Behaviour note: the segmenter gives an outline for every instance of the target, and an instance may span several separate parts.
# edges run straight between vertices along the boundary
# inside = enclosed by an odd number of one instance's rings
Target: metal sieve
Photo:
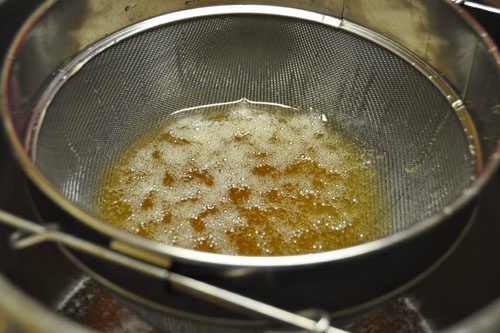
[[[429,5],[426,1],[390,6],[386,1],[345,1],[337,6],[327,1],[318,5],[307,2],[295,5],[278,1],[267,4],[227,4],[216,1],[191,9],[180,8],[121,29],[83,49],[56,71],[35,95],[29,85],[20,87],[31,93],[29,107],[15,97],[16,79],[22,79],[24,51],[32,49],[26,41],[18,56],[16,45],[11,53],[13,60],[4,72],[4,114],[9,135],[22,165],[41,190],[72,216],[61,223],[66,230],[141,260],[295,311],[317,307],[339,312],[391,292],[421,273],[445,253],[458,237],[467,221],[471,200],[499,163],[498,138],[500,134],[497,86],[499,80],[497,52],[486,49],[490,42],[481,40],[471,26],[457,19],[457,27],[467,32],[462,39],[448,39],[447,29],[432,14],[434,9],[446,17],[459,18],[456,6],[444,1]],[[377,192],[381,202],[374,214],[382,216],[385,233],[382,239],[349,248],[310,255],[274,257],[245,257],[211,254],[164,245],[126,233],[100,220],[95,212],[95,197],[101,178],[117,154],[178,110],[205,105],[233,102],[242,98],[257,102],[282,104],[307,112],[323,112],[331,127],[375,154],[379,182],[366,190]],[[158,310],[183,316],[228,318],[227,313],[220,313],[204,305],[193,308],[193,301],[164,289],[163,274],[174,276],[155,266],[153,277],[143,277],[145,271],[124,273],[108,263],[115,256],[89,249],[98,258],[90,259],[67,253],[96,275],[100,281],[134,301]],[[385,19],[420,12],[430,15],[429,22],[413,30],[395,29]],[[47,230],[33,227],[25,229],[35,233],[49,233],[46,238],[18,240],[19,247],[51,238],[74,246],[74,240],[66,241]],[[72,11],[58,3],[39,11],[48,18]],[[449,46],[457,44],[458,54],[447,58]],[[385,9],[365,16],[378,5]],[[296,299],[287,293],[290,288],[296,290]],[[206,285],[191,288],[202,293]],[[482,80],[490,87],[481,91]],[[297,289],[305,280],[308,288]],[[198,3],[187,1],[185,7]],[[462,41],[472,41],[472,48]],[[342,288],[329,288],[340,283]]]
[[[116,155],[137,138],[164,121],[172,112],[196,106],[229,102],[244,98],[254,101],[284,104],[307,112],[314,110],[324,113],[335,128],[377,155],[376,165],[382,185],[380,198],[386,198],[389,206],[383,213],[389,234],[404,230],[441,211],[456,198],[473,180],[477,169],[475,154],[478,150],[468,136],[466,113],[455,110],[445,96],[417,68],[386,48],[354,34],[308,18],[306,13],[275,8],[245,7],[190,11],[181,21],[172,15],[145,22],[106,39],[78,57],[57,76],[37,105],[27,146],[37,167],[62,196],[89,212],[93,212],[99,177]],[[379,192],[374,183],[367,191]]]

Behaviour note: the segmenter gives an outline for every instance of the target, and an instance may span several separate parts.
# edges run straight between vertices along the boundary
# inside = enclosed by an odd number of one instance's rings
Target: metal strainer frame
[[[481,150],[478,145],[476,131],[462,100],[446,81],[428,64],[390,40],[386,38],[347,21],[341,21],[335,18],[311,12],[289,8],[257,5],[231,5],[229,6],[218,6],[195,9],[163,15],[129,27],[110,36],[90,47],[56,73],[43,93],[34,109],[37,116],[32,121],[26,136],[25,146],[31,156],[31,160],[37,160],[36,151],[38,145],[39,125],[44,123],[45,114],[53,99],[69,79],[76,74],[94,57],[116,44],[138,34],[159,26],[201,17],[211,17],[215,15],[244,14],[272,15],[280,17],[298,18],[302,20],[315,22],[354,33],[382,45],[404,59],[426,76],[446,98],[453,109],[465,130],[470,134],[475,145],[477,168],[481,171]],[[97,230],[109,235],[113,235],[116,240],[123,240],[126,244],[142,246],[146,242],[152,251],[162,253],[167,253],[173,258],[179,258],[190,261],[216,264],[221,262],[217,254],[205,253],[160,244],[144,240],[123,232],[102,222],[79,208],[65,202],[62,207],[75,212],[77,217]],[[412,234],[422,232],[456,210],[455,206],[461,206],[456,202],[467,201],[472,192],[467,191],[462,196],[429,219],[383,239],[383,243],[387,245],[398,242]],[[339,250],[314,254],[316,263],[343,259],[377,250],[382,246],[375,241],[370,243]],[[260,267],[298,265],[311,262],[311,255],[300,256],[268,257],[245,257],[249,265]],[[61,197],[61,191],[54,188],[51,181],[43,175],[38,178],[54,197]],[[223,260],[225,265],[235,265],[241,262],[241,257],[229,257]],[[34,172],[39,173],[35,168]]]

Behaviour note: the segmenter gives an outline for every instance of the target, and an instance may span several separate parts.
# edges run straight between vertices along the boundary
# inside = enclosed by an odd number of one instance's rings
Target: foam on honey
[[[140,139],[120,155],[113,167],[105,176],[98,200],[98,209],[104,219],[130,232],[168,244],[205,251],[247,255],[275,255],[320,252],[356,244],[379,237],[380,229],[374,224],[375,198],[374,190],[375,172],[371,164],[372,156],[331,129],[324,116],[311,112],[302,112],[289,108],[243,101],[222,105],[195,109],[178,113],[157,129]]]

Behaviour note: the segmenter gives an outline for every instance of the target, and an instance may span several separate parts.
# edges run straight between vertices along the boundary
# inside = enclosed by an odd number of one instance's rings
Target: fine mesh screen
[[[92,59],[63,85],[47,109],[33,149],[36,153],[36,164],[65,197],[89,211],[93,211],[96,187],[99,177],[119,151],[139,135],[153,128],[172,112],[189,107],[233,101],[245,98],[253,101],[279,103],[308,111],[312,109],[327,114],[334,128],[375,153],[380,185],[372,189],[378,191],[389,233],[404,229],[436,213],[455,199],[470,182],[475,172],[474,160],[462,124],[445,98],[431,82],[414,67],[386,49],[348,32],[312,22],[289,18],[263,15],[225,15],[198,18],[165,25],[129,38],[109,48]]]

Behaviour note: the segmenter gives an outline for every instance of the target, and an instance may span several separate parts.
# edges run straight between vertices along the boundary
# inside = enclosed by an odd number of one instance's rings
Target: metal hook
[[[322,312],[321,316],[317,322],[316,321],[316,325],[315,332],[320,333],[327,333],[330,327],[330,319],[329,315],[325,312]]]
[[[44,232],[38,233],[32,233],[28,231],[23,231],[19,230],[12,233],[9,238],[9,242],[14,249],[23,249],[37,245],[41,243],[49,241],[54,239],[53,232],[57,232],[57,225],[47,225]]]
[[[98,245],[86,240],[58,231],[56,226],[42,226],[0,210],[0,221],[19,230],[11,235],[10,240],[14,247],[19,249],[31,246],[47,241],[60,243],[74,249],[134,270],[166,281],[178,289],[207,300],[215,300],[245,309],[261,315],[292,326],[302,328],[315,333],[345,333],[345,331],[330,326],[329,316],[322,314],[318,321],[309,318],[241,295],[171,271],[133,258]]]

